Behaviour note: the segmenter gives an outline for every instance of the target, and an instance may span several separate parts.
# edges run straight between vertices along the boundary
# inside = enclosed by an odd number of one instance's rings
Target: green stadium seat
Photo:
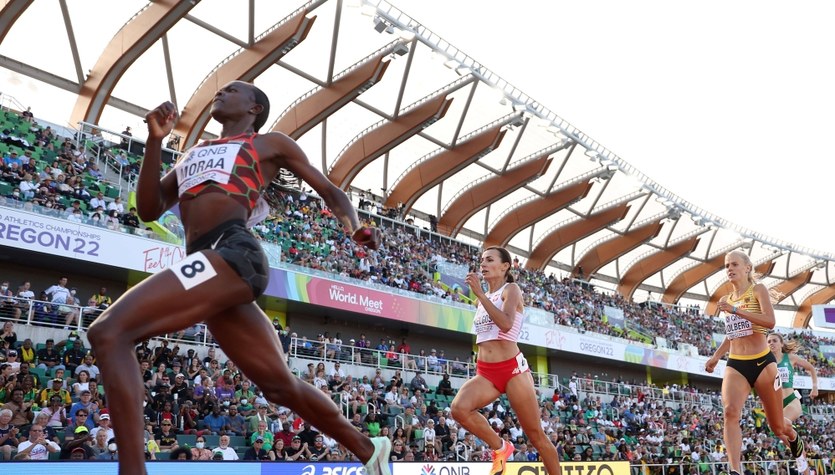
[[[177,442],[179,446],[189,445],[190,447],[194,447],[196,443],[197,436],[193,434],[181,434],[176,436]]]
[[[45,369],[37,367],[38,366],[32,366],[29,370],[32,374],[36,375],[42,386],[46,381],[47,377]]]
[[[219,442],[220,436],[216,435],[204,435],[204,437],[205,443],[207,448],[211,448],[212,449],[218,446]]]

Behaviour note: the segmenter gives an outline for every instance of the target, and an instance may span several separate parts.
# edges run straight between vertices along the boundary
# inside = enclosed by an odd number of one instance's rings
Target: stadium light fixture
[[[395,55],[402,56],[408,53],[409,49],[407,45],[401,43],[396,46],[393,50],[393,54]]]
[[[387,30],[388,26],[386,22],[379,17],[374,18],[374,29],[379,33],[381,33]]]

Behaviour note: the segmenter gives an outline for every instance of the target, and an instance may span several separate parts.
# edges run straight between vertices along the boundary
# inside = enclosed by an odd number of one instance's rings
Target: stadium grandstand
[[[835,473],[835,336],[811,325],[813,314],[835,298],[835,285],[829,277],[835,256],[747,230],[677,196],[612,152],[387,1],[241,2],[240,12],[221,11],[217,0],[76,3],[8,0],[0,8],[0,67],[54,94],[53,106],[29,106],[36,98],[19,93],[0,92],[0,386],[0,404],[12,410],[30,406],[30,414],[0,410],[0,459],[22,461],[33,423],[42,425],[56,448],[47,459],[114,459],[117,449],[109,446],[110,413],[85,330],[120,295],[149,275],[170,267],[185,256],[182,225],[174,212],[153,223],[140,221],[133,208],[137,175],[144,150],[142,116],[162,100],[172,100],[183,112],[164,150],[162,175],[188,147],[219,134],[207,111],[217,87],[235,78],[254,82],[273,99],[269,128],[295,138],[314,164],[353,199],[363,223],[384,229],[384,245],[375,252],[354,247],[323,202],[292,174],[281,174],[269,217],[252,229],[270,258],[270,285],[258,303],[273,321],[292,371],[329,395],[358,429],[371,436],[388,435],[395,443],[394,460],[457,464],[490,460],[491,450],[457,425],[448,412],[453,395],[475,370],[471,324],[475,304],[463,279],[486,245],[505,245],[514,255],[514,272],[525,296],[526,316],[520,339],[537,384],[543,424],[565,464],[590,462],[631,464],[631,473],[725,473],[720,375],[704,372],[704,363],[724,338],[718,299],[731,291],[723,270],[724,254],[738,248],[748,253],[766,284],[783,295],[775,307],[791,322],[777,331],[800,343],[800,354],[817,368],[820,397],[810,399],[811,378],[799,369],[794,385],[801,391],[805,414],[799,426],[815,473]],[[343,446],[263,396],[219,349],[203,324],[137,345],[137,358],[144,363],[148,459],[247,460],[257,439],[264,439],[267,461],[355,462]],[[789,473],[789,450],[769,434],[763,411],[751,403],[743,415],[746,469],[753,473]],[[538,462],[504,396],[483,410],[496,431],[516,444],[518,463]],[[21,43],[38,22],[49,20],[67,34],[61,62]],[[72,29],[82,14],[108,18],[95,32]]]

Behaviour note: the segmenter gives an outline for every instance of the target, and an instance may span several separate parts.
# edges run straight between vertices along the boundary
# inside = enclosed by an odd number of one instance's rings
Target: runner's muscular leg
[[[799,399],[794,399],[789,405],[784,407],[783,410],[784,419],[788,421],[787,424],[791,424],[799,418],[802,414],[802,405]]]
[[[252,293],[248,286],[226,262],[215,251],[202,251],[192,255],[169,269],[152,275],[124,294],[90,326],[88,337],[97,354],[109,407],[117,416],[112,420],[120,441],[120,475],[144,474],[144,451],[142,445],[142,404],[144,391],[139,366],[134,353],[134,346],[140,340],[185,328],[201,321],[208,315],[223,311],[230,305],[252,300]],[[214,273],[213,277],[201,281],[199,280]]]
[[[751,388],[743,375],[733,368],[727,366],[722,383],[721,398],[723,402],[723,434],[730,468],[741,472],[741,456],[742,432],[739,423],[743,407]]]
[[[497,399],[501,394],[487,378],[477,375],[462,385],[451,404],[451,412],[454,420],[459,423],[481,440],[487,443],[491,449],[496,450],[502,447],[502,440],[493,430],[485,417],[478,410]]]
[[[794,440],[797,434],[792,427],[791,423],[787,424],[784,418],[782,403],[782,391],[779,385],[778,372],[776,363],[770,363],[759,375],[755,383],[755,388],[763,406],[768,424],[774,434],[786,443],[790,440]]]
[[[526,372],[512,378],[507,384],[506,393],[511,406],[516,413],[522,428],[530,441],[538,451],[549,475],[560,475],[559,457],[555,447],[550,441],[542,428],[540,415],[541,411],[537,398],[531,373]]]
[[[279,339],[267,317],[255,303],[239,305],[220,314],[216,314],[206,320],[209,330],[228,357],[232,359],[240,370],[260,388],[268,400],[291,408],[305,420],[334,438],[364,462],[371,458],[374,448],[369,439],[351,425],[334,402],[313,386],[302,381],[293,374],[285,362]]]

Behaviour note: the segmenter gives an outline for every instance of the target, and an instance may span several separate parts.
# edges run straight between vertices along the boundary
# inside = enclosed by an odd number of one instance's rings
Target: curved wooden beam
[[[484,247],[497,246],[505,246],[515,234],[543,218],[553,214],[586,197],[592,186],[591,181],[583,181],[572,184],[543,196],[526,202],[509,211],[499,219],[485,237],[484,242]]]
[[[786,299],[811,281],[814,271],[812,270],[806,270],[808,271],[801,272],[789,279],[780,283],[773,287],[781,296],[779,301]]]
[[[528,160],[514,167],[507,170],[502,175],[495,175],[474,185],[460,194],[451,202],[438,220],[437,227],[439,233],[455,237],[467,220],[480,210],[504,197],[528,183],[535,180],[544,174],[552,161],[547,154],[546,155],[535,159]]]
[[[623,255],[658,236],[664,224],[661,219],[659,219],[635,228],[621,235],[615,235],[609,239],[602,242],[590,249],[579,259],[575,268],[574,277],[577,277],[576,269],[583,268],[585,276],[590,276],[606,265]]]
[[[585,218],[574,221],[551,231],[539,241],[531,252],[525,267],[529,269],[544,270],[553,256],[563,249],[588,236],[624,218],[629,211],[629,203],[623,203],[617,206],[592,214]]]
[[[676,303],[681,296],[691,287],[703,281],[715,273],[721,270],[724,266],[725,253],[719,253],[713,257],[686,270],[674,277],[672,281],[665,290],[661,298],[661,302],[666,303]]]
[[[383,122],[377,127],[370,129],[346,147],[336,159],[328,172],[329,179],[343,190],[347,190],[352,180],[363,168],[401,143],[443,117],[451,105],[452,99],[447,99],[444,94],[440,94],[422,103],[391,121]]]
[[[81,86],[70,120],[71,125],[83,120],[94,124],[98,122],[114,88],[125,71],[146,51],[193,8],[197,5],[199,1],[159,0],[150,3],[118,31],[105,48],[87,78]]]
[[[729,282],[726,281],[719,285],[711,295],[705,309],[705,315],[718,315],[718,305],[720,298],[733,292],[733,288]],[[773,270],[776,263],[773,259],[770,259],[754,267],[755,273],[756,273],[764,277],[770,274]]]
[[[405,172],[393,187],[389,199],[395,203],[402,202],[404,206],[404,215],[409,212],[416,201],[426,192],[447,178],[457,173],[476,161],[482,156],[498,147],[506,132],[502,128],[504,124],[498,123],[464,140],[460,141],[450,149],[443,149],[438,153],[428,156]]]
[[[293,46],[305,39],[315,21],[315,17],[309,18],[305,16],[307,10],[302,10],[287,19],[281,25],[265,35],[249,47],[240,50],[231,58],[220,63],[204,80],[192,94],[175,126],[174,133],[181,137],[180,146],[184,149],[194,145],[200,138],[210,119],[211,104],[217,91],[224,85],[235,80],[251,82],[291,50]]]
[[[618,292],[625,298],[631,300],[634,293],[643,281],[661,270],[677,260],[694,251],[698,245],[700,239],[698,235],[681,241],[666,248],[650,254],[636,262],[625,272],[618,285]]]
[[[32,4],[34,0],[5,0],[0,8],[0,43],[1,45],[5,37],[18,19],[28,7]]]
[[[279,118],[272,130],[284,133],[293,138],[297,139],[332,114],[357,97],[380,80],[384,74],[390,62],[385,60],[387,53],[383,51],[370,59],[364,64],[342,76],[326,87],[321,88],[311,95],[305,98]]]
[[[809,326],[809,322],[812,316],[812,306],[825,304],[835,299],[835,284],[833,284],[817,291],[808,296],[798,307],[793,320],[793,328],[805,328]]]

